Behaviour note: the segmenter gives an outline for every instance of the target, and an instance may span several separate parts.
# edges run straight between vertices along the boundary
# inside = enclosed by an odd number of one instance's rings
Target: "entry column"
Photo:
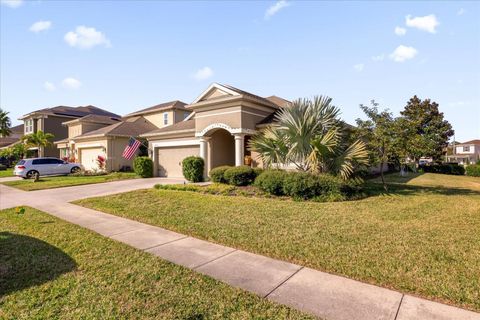
[[[209,139],[205,137],[201,137],[199,138],[200,148],[200,157],[203,158],[204,162],[204,177],[207,177],[208,171],[208,141]]]
[[[236,134],[234,135],[235,143],[235,166],[240,166],[244,164],[244,140],[245,134]]]

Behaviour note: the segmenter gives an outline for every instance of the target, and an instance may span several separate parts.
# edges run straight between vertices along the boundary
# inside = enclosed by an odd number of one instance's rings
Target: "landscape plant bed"
[[[1,182],[2,184],[20,189],[26,191],[31,191],[47,189],[81,185],[108,182],[120,180],[139,178],[135,173],[127,172],[116,172],[102,175],[73,175],[63,176],[41,177],[39,181],[35,181],[32,179],[26,179],[11,181]]]
[[[85,229],[65,222],[27,206],[25,214],[17,214],[14,209],[0,210],[0,223],[3,227],[0,236],[0,319],[7,319],[204,319],[286,319],[310,319],[314,318],[284,306],[279,305],[190,270],[170,263],[144,252],[107,238]]]
[[[280,201],[276,198],[236,197],[169,190],[151,189],[76,201],[80,205],[165,228],[207,240],[328,272],[467,308],[480,311],[480,246],[480,185],[471,180],[476,178],[435,174],[411,175],[399,182],[397,174],[386,176],[387,181],[396,181],[388,186],[390,193],[381,193],[362,200],[326,203],[318,203],[310,201]]]

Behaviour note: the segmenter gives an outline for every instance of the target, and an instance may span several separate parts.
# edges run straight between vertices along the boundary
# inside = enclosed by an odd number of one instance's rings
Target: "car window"
[[[41,165],[50,163],[47,161],[50,159],[36,159],[32,161],[32,164],[35,165]]]
[[[18,161],[17,165],[21,165],[25,164],[25,160],[22,160]]]
[[[52,161],[49,163],[56,164],[62,164],[65,162],[59,159],[49,159]]]

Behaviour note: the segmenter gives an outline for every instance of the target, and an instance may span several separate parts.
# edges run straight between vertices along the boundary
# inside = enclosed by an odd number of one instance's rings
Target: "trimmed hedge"
[[[466,168],[466,175],[469,176],[480,177],[480,164],[476,164],[474,165],[468,165]]]
[[[204,166],[204,162],[203,158],[196,156],[190,156],[183,159],[182,164],[182,171],[184,176],[188,181],[195,182],[199,182],[203,181]]]
[[[224,178],[227,182],[229,184],[237,186],[244,186],[252,184],[255,178],[255,176],[254,172],[252,168],[248,166],[239,166],[237,167],[232,167],[228,169],[224,172]]]
[[[209,175],[212,182],[219,183],[227,183],[227,181],[224,176],[226,170],[227,170],[233,167],[230,166],[219,166],[210,170]]]
[[[141,156],[143,157],[136,157],[134,160],[133,164],[134,172],[138,175],[144,178],[154,177],[153,176],[153,161],[149,157],[145,157]]]
[[[254,184],[259,188],[267,193],[279,196],[284,195],[283,187],[287,172],[282,170],[265,170],[256,178]]]
[[[264,170],[264,169],[257,167],[253,168],[252,169],[254,173],[254,178],[258,177]]]
[[[439,164],[427,165],[422,167],[423,172],[428,173],[450,174],[451,175],[463,175],[465,174],[465,170],[463,166],[458,165],[458,164],[451,163],[449,164]]]

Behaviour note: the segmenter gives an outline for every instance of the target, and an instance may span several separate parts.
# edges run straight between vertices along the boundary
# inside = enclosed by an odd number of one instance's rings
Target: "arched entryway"
[[[209,137],[209,160],[210,158],[209,169],[210,169],[225,165],[234,166],[235,164],[235,144],[234,137],[231,133],[224,129],[215,129],[208,133],[210,134],[206,137]]]

